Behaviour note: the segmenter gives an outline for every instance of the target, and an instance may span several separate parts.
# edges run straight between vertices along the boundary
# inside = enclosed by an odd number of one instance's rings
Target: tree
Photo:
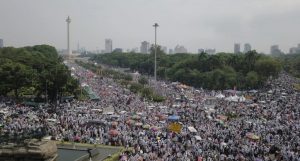
[[[130,88],[129,88],[131,92],[136,93],[137,93],[144,87],[140,84],[136,83],[132,83],[130,86]]]
[[[6,47],[0,49],[0,94],[3,95],[13,92],[16,98],[19,98],[20,94],[20,90],[25,91],[37,97],[41,97],[41,95],[45,94],[46,88],[47,86],[47,94],[52,102],[53,101],[56,100],[58,94],[64,95],[64,90],[68,83],[73,81],[70,72],[67,67],[63,64],[63,60],[61,56],[59,56],[55,48],[51,46],[45,45],[37,45],[37,46],[18,48]],[[68,90],[71,95],[76,93],[75,87]],[[79,84],[74,84],[72,85],[76,86]]]
[[[259,81],[259,77],[257,73],[255,71],[251,71],[249,72],[248,72],[245,79],[246,79],[246,85],[250,90],[250,88],[254,88],[258,86]]]
[[[255,71],[260,75],[265,78],[268,78],[270,76],[277,76],[277,75],[281,69],[281,66],[279,62],[272,58],[266,57],[268,58],[263,58],[258,60],[255,64]]]
[[[138,81],[138,82],[144,86],[144,85],[148,84],[148,79],[146,77],[142,76],[141,76]]]
[[[0,74],[2,78],[5,76],[7,77],[3,79],[0,81],[4,81],[2,84],[8,87],[8,91],[10,89],[14,91],[14,94],[17,99],[19,98],[19,94],[18,90],[23,87],[29,86],[30,84],[30,77],[31,75],[28,67],[22,64],[18,63],[14,63],[10,61],[8,61],[8,62],[2,65],[1,64]]]

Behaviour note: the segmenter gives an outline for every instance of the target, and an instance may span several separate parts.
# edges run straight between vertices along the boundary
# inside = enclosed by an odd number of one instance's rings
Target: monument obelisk
[[[70,26],[71,20],[69,16],[68,16],[66,20],[67,24],[67,45],[68,55],[67,56],[69,60],[71,57],[72,51],[71,53],[70,42]]]

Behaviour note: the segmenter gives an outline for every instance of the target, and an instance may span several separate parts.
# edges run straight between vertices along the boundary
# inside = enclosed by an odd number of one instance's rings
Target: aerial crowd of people
[[[277,160],[300,161],[300,94],[295,90],[293,85],[300,82],[299,80],[283,72],[275,79],[270,79],[263,88],[258,90],[240,91],[233,90],[225,91],[213,91],[198,89],[175,82],[151,81],[150,86],[167,99],[163,102],[157,103],[150,100],[146,100],[137,94],[133,93],[110,78],[99,76],[75,64],[67,63],[72,70],[74,77],[78,78],[82,86],[89,87],[100,99],[82,101],[74,100],[59,103],[54,111],[47,108],[34,108],[14,103],[8,98],[1,98],[0,109],[0,130],[1,135],[7,134],[12,135],[33,131],[49,136],[54,140],[59,140],[95,144],[102,144],[116,146],[123,146],[129,149],[120,156],[120,160],[141,161],[159,160],[157,161],[191,161],[195,160],[208,161],[232,161],[236,160],[247,161],[272,161]]]

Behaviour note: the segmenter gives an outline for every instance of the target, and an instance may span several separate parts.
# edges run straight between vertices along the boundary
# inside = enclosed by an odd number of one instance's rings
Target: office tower
[[[278,45],[272,45],[270,48],[270,53],[273,55],[279,55],[284,53],[280,50]]]
[[[250,51],[251,51],[251,45],[249,43],[245,43],[247,44],[244,44],[244,53],[246,53]]]
[[[112,45],[112,40],[110,39],[105,39],[105,52],[107,53],[111,53],[112,51],[113,43]]]
[[[140,52],[144,54],[148,54],[149,52],[150,47],[150,43],[146,41],[144,41],[141,43]]]
[[[291,47],[289,53],[292,54],[300,54],[300,45],[299,43],[297,47]]]
[[[174,53],[187,53],[187,49],[183,46],[181,45],[177,45],[174,50]]]
[[[292,47],[289,49],[289,53],[292,54],[296,54],[297,52],[297,47]]]
[[[235,43],[234,46],[234,52],[235,54],[240,53],[240,44],[239,43]]]
[[[198,54],[199,54],[204,52],[204,49],[200,48],[202,49],[198,49]]]
[[[167,47],[166,46],[162,46],[161,50],[165,53],[167,53]]]

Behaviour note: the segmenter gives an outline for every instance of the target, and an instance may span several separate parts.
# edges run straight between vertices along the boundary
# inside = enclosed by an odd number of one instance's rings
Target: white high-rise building
[[[111,53],[112,51],[113,46],[112,41],[111,39],[105,39],[105,52],[107,53]]]
[[[244,53],[246,53],[250,51],[251,51],[251,45],[249,43],[245,43],[247,44],[244,44]]]
[[[148,54],[150,49],[150,43],[146,41],[144,41],[141,43],[140,52],[144,54]]]

